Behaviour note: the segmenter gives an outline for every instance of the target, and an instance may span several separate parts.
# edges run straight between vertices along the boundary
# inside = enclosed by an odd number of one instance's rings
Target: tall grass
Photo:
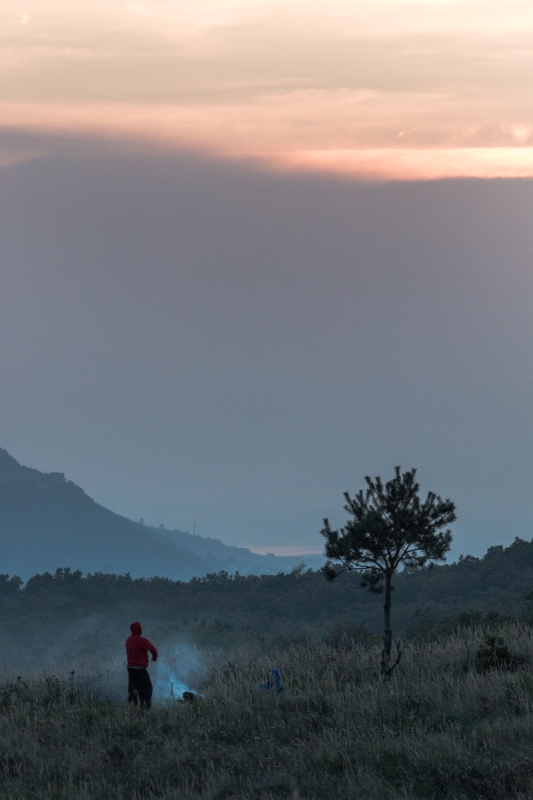
[[[476,654],[486,632],[472,628],[435,643],[409,646],[390,684],[379,680],[379,650],[295,646],[268,655],[250,651],[237,653],[230,662],[213,659],[206,669],[199,699],[192,705],[171,700],[145,711],[103,701],[97,685],[81,687],[75,678],[63,680],[52,677],[29,682],[15,681],[0,689],[0,798],[42,800],[219,800],[293,798],[384,800],[404,798],[524,800],[533,796],[533,634],[529,628],[514,625],[501,628],[498,632],[514,656],[513,669],[481,669]],[[256,690],[266,668],[280,667],[285,688],[283,695],[272,695]]]

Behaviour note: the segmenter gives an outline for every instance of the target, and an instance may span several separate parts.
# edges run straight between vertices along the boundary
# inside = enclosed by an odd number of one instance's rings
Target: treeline
[[[335,630],[365,626],[371,633],[381,633],[382,599],[360,588],[359,576],[348,572],[330,584],[321,573],[298,568],[289,574],[250,576],[220,572],[186,582],[161,578],[133,579],[129,576],[98,573],[85,576],[80,572],[59,568],[55,574],[35,575],[23,585],[19,578],[0,575],[0,629],[6,646],[14,652],[26,652],[29,658],[62,651],[69,646],[81,654],[94,651],[96,646],[106,653],[117,647],[132,620],[139,619],[150,634],[161,638],[179,635],[201,645],[225,646],[255,639],[263,641],[315,641],[330,637]],[[533,543],[518,539],[508,548],[492,547],[482,559],[467,556],[452,564],[398,574],[393,595],[393,623],[395,635],[426,638],[445,633],[458,624],[528,617],[526,595],[533,590]]]

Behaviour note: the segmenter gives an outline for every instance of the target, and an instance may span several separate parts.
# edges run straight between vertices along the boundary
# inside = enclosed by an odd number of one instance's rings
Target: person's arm
[[[158,657],[158,652],[154,645],[148,640],[143,638],[143,647],[145,647],[147,651],[151,653],[152,657],[152,661],[156,661]]]

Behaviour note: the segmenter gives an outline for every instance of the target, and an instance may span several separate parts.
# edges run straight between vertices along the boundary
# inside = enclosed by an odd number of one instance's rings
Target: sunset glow
[[[383,178],[533,176],[533,106],[531,93],[533,6],[525,2],[397,2],[332,0],[311,5],[300,0],[251,0],[119,2],[115,0],[76,3],[52,0],[45,5],[34,0],[7,0],[0,9],[0,114],[1,128],[127,140],[133,143],[247,159],[278,169],[318,170]],[[14,152],[3,144],[0,163],[35,157],[35,149]]]

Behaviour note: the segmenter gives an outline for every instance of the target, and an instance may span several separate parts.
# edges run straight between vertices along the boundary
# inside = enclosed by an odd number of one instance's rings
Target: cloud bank
[[[382,178],[489,177],[525,177],[533,175],[533,106],[531,93],[533,12],[530,2],[384,2],[376,0],[318,2],[311,5],[302,1],[212,2],[125,2],[113,1],[72,4],[63,0],[11,2],[0,8],[0,123],[4,128],[88,134],[177,150],[185,148],[219,156],[253,159],[275,169],[322,170]]]

